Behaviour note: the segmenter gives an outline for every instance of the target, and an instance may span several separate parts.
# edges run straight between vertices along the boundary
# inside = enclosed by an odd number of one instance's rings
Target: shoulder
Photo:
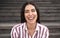
[[[21,23],[14,25],[12,28],[12,30],[19,28],[21,28],[24,24],[25,23]]]
[[[48,30],[48,27],[45,25],[38,23],[36,24],[40,27]]]
[[[38,23],[39,31],[40,29],[42,33],[43,32],[47,34],[49,37],[49,31],[48,27],[42,24]]]

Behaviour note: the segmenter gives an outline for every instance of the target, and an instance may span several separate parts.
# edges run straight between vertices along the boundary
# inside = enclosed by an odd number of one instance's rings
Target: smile
[[[28,20],[32,20],[36,17],[28,17]]]

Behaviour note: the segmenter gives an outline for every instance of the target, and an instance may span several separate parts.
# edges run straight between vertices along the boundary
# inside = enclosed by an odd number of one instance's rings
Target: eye
[[[37,11],[35,9],[31,9],[32,13],[33,12]]]
[[[29,13],[29,10],[25,10],[25,13]]]

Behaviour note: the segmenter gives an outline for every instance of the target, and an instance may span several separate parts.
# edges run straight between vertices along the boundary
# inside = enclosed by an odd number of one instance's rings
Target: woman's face
[[[24,10],[25,13],[24,14],[25,18],[28,23],[36,23],[37,17],[37,12],[34,6],[30,4],[28,4],[25,8],[25,12]]]

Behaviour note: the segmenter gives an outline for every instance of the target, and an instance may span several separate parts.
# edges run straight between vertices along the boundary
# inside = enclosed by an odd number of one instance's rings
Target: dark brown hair
[[[21,13],[21,23],[27,22],[26,21],[24,14],[25,8],[25,7],[29,4],[33,5],[35,8],[37,12],[38,18],[37,16],[37,21],[36,22],[40,23],[40,17],[38,8],[36,7],[36,3],[35,3],[31,1],[32,2],[27,2],[22,6]]]

